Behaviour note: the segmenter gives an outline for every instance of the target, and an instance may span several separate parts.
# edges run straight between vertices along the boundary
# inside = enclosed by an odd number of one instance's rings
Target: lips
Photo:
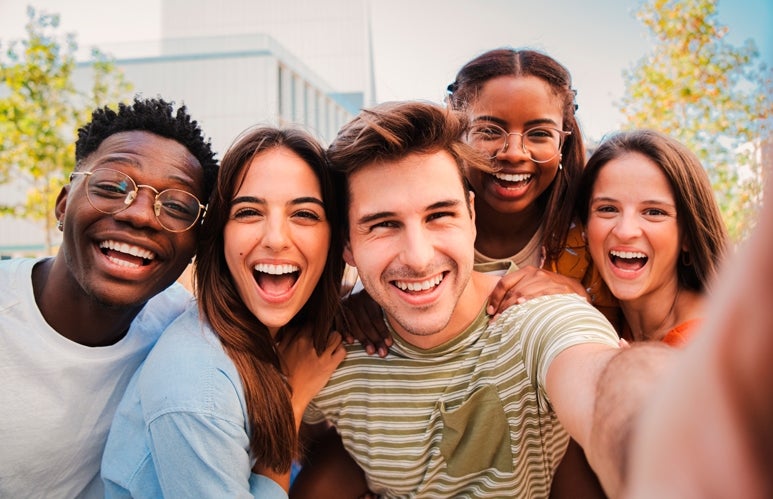
[[[300,275],[300,267],[290,264],[274,264],[260,263],[255,265],[253,275],[258,286],[266,295],[273,296],[280,296],[290,291],[297,281]]]
[[[497,173],[490,174],[495,178],[497,183],[505,187],[510,187],[514,188],[523,187],[529,183],[532,179],[533,175],[529,173],[515,173],[495,172]]]
[[[154,253],[144,248],[126,243],[113,240],[107,240],[99,243],[99,247],[102,253],[113,263],[120,266],[128,268],[137,268],[148,265],[157,257]]]
[[[644,267],[648,260],[647,255],[641,252],[635,251],[625,251],[611,250],[609,253],[610,260],[614,266],[620,269],[628,271],[635,271]]]

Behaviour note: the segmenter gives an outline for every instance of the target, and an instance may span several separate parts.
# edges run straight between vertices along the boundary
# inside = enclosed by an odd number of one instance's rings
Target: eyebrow
[[[240,196],[231,200],[231,205],[234,205],[242,203],[267,204],[267,201],[263,198],[252,196]],[[298,205],[302,204],[311,203],[316,204],[324,208],[324,204],[323,201],[315,197],[307,196],[293,199],[287,204],[294,205]]]
[[[371,222],[385,218],[393,217],[397,215],[397,213],[393,211],[384,211],[366,215],[365,215],[357,220],[356,224],[361,225],[371,223]],[[462,201],[452,199],[450,200],[445,200],[439,201],[427,206],[423,211],[435,211],[439,209],[450,208],[455,208],[463,204]]]
[[[492,122],[504,128],[507,126],[507,122],[501,118],[487,115],[484,115],[473,118],[472,122],[475,123],[482,121]],[[538,119],[530,120],[525,123],[523,128],[527,128],[538,125],[550,125],[554,126],[558,128],[558,123],[551,119],[547,118],[540,118]]]

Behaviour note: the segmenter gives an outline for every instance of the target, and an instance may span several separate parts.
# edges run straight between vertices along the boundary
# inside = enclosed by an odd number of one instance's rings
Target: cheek
[[[593,259],[598,263],[598,261],[603,255],[604,250],[603,245],[605,237],[608,231],[607,226],[601,220],[591,217],[588,222],[586,229],[587,243],[590,252]]]
[[[479,192],[482,190],[483,180],[487,174],[475,168],[470,168],[467,173],[468,179],[474,190]]]
[[[246,250],[242,240],[241,233],[238,229],[231,224],[227,224],[223,234],[224,254],[227,266],[232,276],[237,276],[236,270],[239,268],[245,254],[246,254]]]

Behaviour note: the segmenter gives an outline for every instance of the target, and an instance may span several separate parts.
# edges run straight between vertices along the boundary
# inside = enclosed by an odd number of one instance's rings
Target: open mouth
[[[643,252],[621,251],[612,250],[609,254],[610,260],[614,266],[623,270],[634,271],[641,269],[647,263],[648,258]]]
[[[99,247],[102,253],[113,263],[120,266],[128,268],[137,268],[148,265],[155,259],[155,254],[149,250],[136,246],[112,240],[99,242]]]
[[[262,291],[268,295],[275,296],[279,296],[289,291],[296,283],[300,275],[300,268],[294,265],[288,264],[278,264],[280,265],[260,263],[254,266],[254,279]]]
[[[497,183],[507,188],[519,188],[524,187],[530,183],[533,177],[533,174],[523,173],[514,174],[510,173],[497,172],[492,174]]]
[[[402,291],[411,294],[422,294],[433,290],[443,281],[445,274],[442,273],[422,281],[398,281],[400,280],[393,281],[394,286],[395,286]]]

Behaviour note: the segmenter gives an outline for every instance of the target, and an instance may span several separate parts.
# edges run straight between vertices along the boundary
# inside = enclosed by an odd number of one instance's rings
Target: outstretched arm
[[[773,258],[769,255],[773,244],[773,176],[767,184],[766,201],[755,232],[745,248],[729,260],[715,285],[717,292],[710,296],[708,311],[703,330],[683,353],[678,364],[670,374],[669,383],[663,386],[643,413],[629,463],[626,497],[634,499],[653,497],[730,497],[763,498],[773,497],[773,388]]]

